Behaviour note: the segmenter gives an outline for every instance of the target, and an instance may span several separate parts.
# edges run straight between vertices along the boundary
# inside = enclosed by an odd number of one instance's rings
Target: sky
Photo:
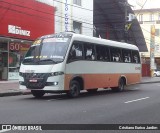
[[[135,7],[131,7],[134,9],[132,10],[141,9],[143,5],[144,5],[143,9],[159,8],[160,8],[160,0],[128,0],[129,4],[133,5]],[[35,0],[38,1],[43,2],[49,4],[49,5],[53,5],[53,2],[55,5],[54,0]],[[143,4],[145,3],[145,5]]]
[[[160,8],[160,0],[128,0],[128,3],[134,6],[133,8],[134,10],[139,9],[143,8],[141,7],[144,5],[144,6],[143,9],[159,8]],[[146,3],[145,6],[144,3],[145,3]]]

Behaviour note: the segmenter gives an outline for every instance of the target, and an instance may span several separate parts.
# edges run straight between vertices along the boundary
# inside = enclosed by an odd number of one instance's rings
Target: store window
[[[30,44],[17,42],[10,42],[9,45],[9,55],[8,60],[9,66],[8,64],[9,68],[8,78],[9,80],[12,79],[18,79],[19,73],[19,69],[24,56],[26,53],[30,46]]]
[[[81,23],[74,21],[73,22],[73,31],[78,34],[81,34],[82,32],[82,23]]]
[[[73,0],[73,4],[75,4],[79,6],[81,6],[81,0]]]
[[[6,42],[0,40],[0,80],[7,80],[8,76],[7,73],[8,75],[8,51],[7,42]]]

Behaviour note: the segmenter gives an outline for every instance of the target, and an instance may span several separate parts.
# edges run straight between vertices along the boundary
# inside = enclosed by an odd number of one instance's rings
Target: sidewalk
[[[14,80],[16,81],[0,81],[0,97],[9,96],[19,95],[23,95],[30,94],[30,91],[22,92],[23,91],[19,90],[19,87],[18,80]],[[160,77],[142,77],[141,84],[154,83],[160,83]]]
[[[19,87],[18,80],[14,80],[16,81],[0,81],[0,97],[6,96],[10,96],[21,95],[30,94],[30,91],[28,91],[24,92],[19,89]]]

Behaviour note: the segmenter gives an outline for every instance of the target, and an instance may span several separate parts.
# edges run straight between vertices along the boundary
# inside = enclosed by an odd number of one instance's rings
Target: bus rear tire
[[[79,82],[76,81],[76,80],[72,80],[74,81],[71,81],[70,85],[70,89],[67,93],[67,94],[70,98],[74,98],[79,96],[80,92],[80,87]]]
[[[45,92],[40,90],[31,90],[32,95],[36,98],[40,98],[44,96]]]
[[[113,86],[112,91],[116,92],[120,92],[124,91],[125,85],[125,83],[123,79],[121,77],[119,80],[118,87],[114,87]]]
[[[99,88],[94,88],[96,89],[88,89],[87,92],[90,93],[96,93],[98,89]]]

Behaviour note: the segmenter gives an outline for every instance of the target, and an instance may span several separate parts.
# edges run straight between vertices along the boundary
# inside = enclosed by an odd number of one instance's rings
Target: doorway
[[[7,43],[4,43],[0,42],[0,80],[7,80],[8,78],[8,52]]]

